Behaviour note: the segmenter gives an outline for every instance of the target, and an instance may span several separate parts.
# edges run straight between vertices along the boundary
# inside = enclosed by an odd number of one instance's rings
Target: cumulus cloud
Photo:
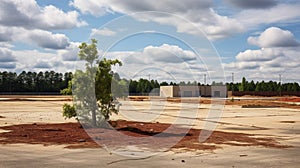
[[[15,62],[17,61],[15,57],[12,53],[12,51],[6,48],[1,48],[0,46],[0,62],[5,63],[11,62]]]
[[[23,27],[29,29],[43,29],[47,30],[60,29],[68,29],[73,27],[86,25],[86,23],[78,19],[79,15],[76,11],[71,11],[66,13],[59,9],[51,5],[49,6],[41,7],[37,4],[35,0],[25,0],[27,1],[19,0],[2,0],[0,3],[0,24],[6,26],[14,26]]]
[[[146,47],[141,54],[142,55],[144,55],[144,57],[148,57],[153,58],[154,62],[155,61],[170,63],[178,63],[190,61],[196,59],[196,56],[194,52],[188,50],[184,50],[181,48],[177,46],[173,45],[164,44],[160,46],[159,47],[151,46]]]
[[[50,32],[38,30],[36,30],[28,33],[28,39],[39,46],[43,48],[54,49],[62,49],[66,48],[69,44],[69,38],[65,36],[67,35],[61,34],[54,34]]]
[[[0,42],[17,42],[26,43],[30,45],[35,45],[44,49],[64,49],[68,47],[70,43],[69,38],[65,35],[60,33],[56,33],[50,32],[53,30],[64,29],[68,29],[85,25],[87,24],[83,21],[79,20],[79,13],[75,11],[64,12],[64,11],[54,6],[50,5],[42,7],[37,4],[36,0],[30,0],[26,1],[18,0],[2,0],[0,3]]]
[[[122,52],[120,51],[116,52],[112,52],[106,53],[106,58],[117,58],[123,62],[123,66],[116,69],[116,70],[122,77],[131,78],[138,78],[142,75],[145,75],[141,77],[145,77],[150,74],[154,77],[155,74],[157,80],[175,79],[180,81],[183,80],[188,80],[192,81],[196,78],[199,78],[200,73],[204,73],[207,71],[194,52],[190,50],[185,50],[176,45],[165,44],[158,46],[148,46],[144,48],[140,51],[126,51]]]
[[[282,50],[275,50],[271,48],[263,48],[259,50],[247,50],[243,52],[240,52],[236,57],[237,60],[240,61],[269,61],[278,57],[282,56],[284,54],[280,51]]]
[[[53,67],[48,63],[50,62],[42,61],[38,61],[33,67],[33,68],[44,69],[49,69]]]
[[[37,29],[33,30],[29,30],[21,28],[14,28],[13,31],[12,39],[15,41],[25,42],[36,45],[42,48],[53,49],[64,49],[70,45],[70,41],[68,37],[66,35],[62,34],[57,34],[47,31]]]
[[[8,29],[2,26],[0,26],[0,42],[5,42],[10,41],[13,39],[11,37],[13,33],[11,29]]]
[[[70,5],[75,7],[79,9],[82,13],[89,13],[96,16],[101,16],[107,13],[111,13],[115,12],[126,13],[146,11],[159,11],[174,12],[176,11],[181,12],[185,12],[188,10],[206,9],[210,7],[212,5],[212,1],[210,0],[204,0],[200,1],[196,0],[188,0],[183,3],[181,3],[175,2],[171,0],[159,1],[149,1],[130,0],[126,1],[108,0],[100,0],[96,1],[90,0],[74,0],[70,2]]]
[[[73,0],[70,4],[81,11],[83,13],[88,13],[97,16],[101,16],[108,13],[114,13],[131,14],[136,12],[153,11],[167,12],[165,13],[156,13],[151,12],[147,13],[141,13],[137,15],[133,15],[134,18],[141,21],[152,21],[167,25],[170,25],[176,27],[178,32],[182,32],[195,35],[199,35],[199,30],[195,31],[194,25],[202,30],[208,37],[210,39],[214,40],[229,37],[235,34],[244,32],[249,28],[255,28],[262,24],[269,24],[281,22],[284,23],[296,22],[300,16],[300,3],[297,2],[293,3],[285,3],[274,0],[227,0],[227,2],[244,9],[244,10],[236,12],[229,16],[225,16],[218,13],[214,8],[213,1],[209,0],[200,1],[194,0],[188,0],[183,3],[179,3],[175,1],[168,0],[164,1],[141,1],[133,0],[123,1],[109,0],[111,1],[103,0],[96,1],[90,0]],[[191,24],[182,24],[182,21],[175,16],[176,15],[191,21]]]
[[[233,17],[236,19],[242,24],[246,27],[251,28],[255,28],[260,25],[265,24],[263,25],[277,23],[295,23],[299,22],[300,12],[299,7],[300,9],[300,2],[290,4],[286,3],[281,3],[271,8],[265,9],[256,9],[244,10],[239,13],[238,13]]]
[[[104,29],[92,29],[91,37],[92,36],[97,35],[108,36],[112,36],[116,34],[116,32],[111,30],[107,28],[102,28]]]
[[[0,62],[0,69],[3,69],[5,71],[8,69],[15,69],[16,67],[16,63],[4,63]]]
[[[1,47],[0,45],[0,70],[7,71],[7,69],[15,69],[17,65],[17,60],[13,52],[13,51],[8,48],[5,47],[7,46]]]
[[[244,73],[240,76],[247,76],[252,77],[256,79],[260,79],[262,77],[267,79],[272,78],[279,73],[289,77],[293,76],[297,76],[298,67],[300,67],[300,59],[299,55],[300,49],[299,44],[292,33],[288,31],[277,28],[272,27],[267,29],[263,32],[257,37],[248,39],[249,43],[257,45],[262,48],[255,50],[247,50],[239,53],[236,57],[236,62],[225,64],[225,68],[228,71],[233,71],[237,73]]]
[[[72,42],[66,49],[62,50],[58,50],[58,54],[61,56],[63,61],[78,61],[78,54],[79,50],[78,46],[81,44]]]
[[[195,53],[189,50],[184,50],[178,46],[174,45],[164,44],[160,46],[149,46],[145,47],[142,51],[130,52],[112,52],[105,54],[113,57],[117,56],[117,58],[129,63],[130,64],[135,63],[139,63],[146,64],[151,62],[152,64],[157,62],[158,63],[168,64],[168,63],[172,64],[189,62],[197,59]]]
[[[18,73],[18,72],[22,72],[23,70],[28,71],[37,71],[54,70],[60,72],[74,71],[74,63],[65,62],[59,52],[50,53],[48,52],[44,52],[36,50],[18,50],[16,51],[12,51],[15,56],[17,60],[17,62],[16,67],[12,70],[14,71]],[[61,50],[56,50],[59,51]]]
[[[293,34],[289,31],[280,29],[280,28],[275,27],[271,27],[267,29],[259,36],[257,37],[249,37],[248,39],[248,43],[261,47],[292,47],[299,46],[300,43],[296,41],[296,40]]]
[[[278,1],[276,0],[226,0],[224,1],[236,7],[244,9],[259,8],[267,8],[272,7],[276,5],[277,5]]]
[[[126,14],[131,14],[135,12],[154,11],[165,12],[167,13],[155,13],[151,12],[147,13],[141,13],[132,17],[135,17],[135,19],[145,21],[152,21],[160,23],[174,26],[177,28],[178,32],[182,32],[199,35],[199,30],[195,31],[195,26],[196,26],[203,30],[207,34],[209,39],[215,39],[224,38],[232,35],[238,32],[242,32],[244,28],[235,19],[217,14],[217,12],[212,9],[214,3],[210,0],[205,0],[201,1],[195,0],[188,0],[183,3],[179,3],[175,1],[168,0],[164,1],[139,1],[135,0],[123,1],[109,0],[111,1],[103,0],[94,1],[92,0],[73,0],[70,4],[75,7],[79,9],[83,13],[89,13],[96,16],[101,16],[107,13],[112,13],[114,12]],[[183,18],[191,21],[191,24],[182,24],[182,22],[179,18]]]

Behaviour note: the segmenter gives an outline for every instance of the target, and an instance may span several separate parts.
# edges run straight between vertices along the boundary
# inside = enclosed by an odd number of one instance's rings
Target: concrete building
[[[203,85],[199,86],[161,86],[160,89],[160,96],[163,97],[200,97],[198,96],[205,97],[227,97],[227,90],[226,86],[212,86],[206,85],[202,86]]]

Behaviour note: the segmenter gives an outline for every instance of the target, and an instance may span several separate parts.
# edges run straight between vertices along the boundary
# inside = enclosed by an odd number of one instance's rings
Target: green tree
[[[97,41],[95,39],[91,39],[92,44],[83,43],[79,46],[80,50],[78,55],[80,59],[86,61],[85,67],[84,71],[80,70],[76,70],[74,77],[71,84],[73,93],[74,102],[77,102],[72,106],[64,105],[63,112],[63,116],[66,116],[67,118],[74,117],[74,111],[76,111],[76,117],[80,120],[85,121],[95,127],[101,124],[103,120],[108,120],[112,112],[117,113],[111,91],[111,84],[113,76],[113,73],[111,69],[112,66],[117,64],[121,65],[121,62],[118,60],[108,60],[104,59],[100,61],[98,59]],[[96,63],[99,66],[95,66]]]
[[[72,80],[68,81],[68,87],[62,90],[60,90],[60,94],[65,95],[72,95],[72,81],[70,81]]]
[[[168,86],[169,84],[168,83],[164,81],[165,82],[161,82],[160,85],[161,86]],[[171,83],[173,84],[172,81]]]
[[[115,103],[114,105],[113,100],[114,102],[111,85],[112,86],[113,73],[111,69],[111,67],[117,64],[121,66],[123,64],[118,60],[108,60],[104,58],[99,62],[95,81],[95,88],[96,98],[99,103],[98,105],[102,114],[105,118],[107,121],[109,117],[112,113],[112,112],[117,113],[117,109],[115,107]]]
[[[242,79],[242,82],[239,87],[239,91],[246,91],[247,83],[246,79],[244,76]]]
[[[256,87],[256,86],[253,80],[247,85],[249,85],[248,89],[250,90],[248,91],[255,91]]]
[[[130,80],[129,83],[129,94],[136,94],[137,92],[137,88],[138,82],[135,80]]]

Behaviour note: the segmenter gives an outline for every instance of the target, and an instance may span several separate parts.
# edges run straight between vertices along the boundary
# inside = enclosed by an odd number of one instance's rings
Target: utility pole
[[[206,86],[206,74],[204,74],[204,83]]]

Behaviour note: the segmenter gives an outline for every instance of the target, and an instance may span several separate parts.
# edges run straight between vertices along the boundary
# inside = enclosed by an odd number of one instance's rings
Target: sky
[[[20,72],[24,71],[48,71],[53,70],[59,72],[75,71],[77,69],[82,69],[82,63],[78,58],[78,46],[83,42],[90,43],[90,39],[94,38],[98,41],[99,59],[105,58],[122,60],[123,65],[113,69],[123,77],[129,79],[149,78],[161,81],[197,81],[204,83],[206,75],[207,84],[213,81],[222,82],[240,82],[243,77],[256,81],[279,81],[280,74],[283,82],[300,82],[299,74],[300,68],[300,1],[296,0],[190,0],[181,1],[165,0],[159,1],[141,0],[128,0],[124,1],[108,0],[0,0],[0,71]]]

